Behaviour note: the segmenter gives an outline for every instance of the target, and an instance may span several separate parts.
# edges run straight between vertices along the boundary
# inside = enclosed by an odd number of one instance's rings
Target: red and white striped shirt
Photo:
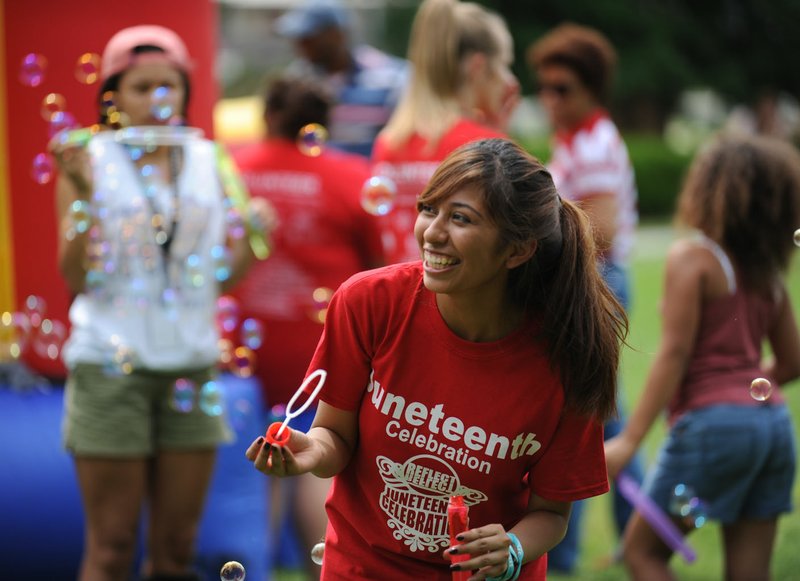
[[[579,202],[594,195],[610,193],[616,196],[617,214],[616,234],[612,242],[609,257],[613,263],[622,265],[626,263],[633,241],[633,236],[638,219],[636,190],[633,168],[630,161],[627,148],[615,125],[604,110],[598,109],[573,131],[557,134],[553,152],[548,168],[560,195],[569,201]]]

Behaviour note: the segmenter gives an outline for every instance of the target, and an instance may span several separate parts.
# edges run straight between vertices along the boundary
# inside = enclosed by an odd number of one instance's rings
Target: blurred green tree
[[[525,60],[525,52],[529,45],[552,27],[564,21],[570,21],[594,27],[606,34],[618,50],[619,62],[613,105],[614,114],[623,128],[659,131],[683,90],[695,87],[708,87],[717,91],[729,102],[751,103],[765,90],[786,91],[796,97],[800,96],[800,76],[796,72],[796,59],[800,52],[800,0],[570,0],[477,0],[504,16],[515,40],[515,71],[522,83],[524,93],[530,93],[535,88]],[[409,18],[418,2],[397,3],[389,17],[389,42],[395,54],[405,54]]]

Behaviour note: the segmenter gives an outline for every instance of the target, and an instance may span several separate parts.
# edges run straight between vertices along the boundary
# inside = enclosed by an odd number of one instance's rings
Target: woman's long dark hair
[[[541,330],[551,364],[561,376],[567,405],[578,412],[602,421],[611,416],[616,410],[616,380],[621,347],[628,330],[628,321],[623,309],[599,274],[595,247],[588,218],[577,206],[560,198],[549,173],[541,163],[514,143],[505,139],[488,139],[470,143],[454,151],[436,171],[418,202],[426,204],[445,198],[460,188],[474,187],[483,193],[489,213],[499,228],[502,245],[536,243],[536,251],[530,260],[510,272],[508,292],[510,300],[542,321]]]

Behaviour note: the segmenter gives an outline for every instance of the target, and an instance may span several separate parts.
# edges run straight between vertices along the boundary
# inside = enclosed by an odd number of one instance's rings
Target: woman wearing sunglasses
[[[598,266],[608,285],[624,308],[628,309],[629,299],[627,260],[637,220],[634,174],[625,145],[605,106],[608,100],[616,62],[616,54],[608,39],[598,31],[583,26],[567,23],[555,28],[531,45],[527,52],[528,62],[536,76],[541,103],[548,114],[555,133],[552,155],[548,167],[560,195],[576,203],[589,215],[600,256]],[[581,505],[575,502],[566,539],[549,553],[549,567],[554,570],[569,572],[574,568],[578,557],[578,542]],[[618,532],[622,532],[631,513],[631,506],[615,490],[613,500],[614,519]],[[622,419],[620,415],[605,424],[605,437],[610,438],[621,431]],[[637,457],[626,467],[626,472],[639,483],[642,479],[642,467]]]

